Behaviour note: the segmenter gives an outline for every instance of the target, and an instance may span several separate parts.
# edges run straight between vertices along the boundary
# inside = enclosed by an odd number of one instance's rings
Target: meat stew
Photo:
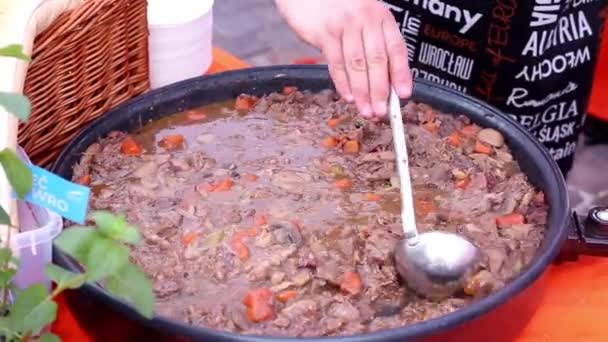
[[[452,312],[504,286],[530,261],[543,239],[547,210],[543,195],[528,182],[499,132],[472,124],[465,116],[442,114],[426,104],[410,102],[403,110],[410,149],[410,162],[419,230],[453,229],[477,244],[485,255],[479,269],[461,294],[439,303],[419,298],[400,283],[391,257],[395,243],[401,239],[399,185],[396,177],[390,126],[385,123],[373,123],[358,118],[355,108],[328,90],[313,94],[287,86],[282,92],[260,97],[241,95],[236,100],[184,112],[148,124],[138,133],[113,132],[89,148],[74,169],[74,180],[92,187],[91,208],[120,212],[140,228],[145,241],[133,250],[133,258],[153,279],[158,314],[194,325],[239,333],[284,336],[328,336],[361,333],[402,326]]]

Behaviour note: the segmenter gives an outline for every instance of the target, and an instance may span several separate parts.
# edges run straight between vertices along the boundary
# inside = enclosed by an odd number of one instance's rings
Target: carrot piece
[[[216,187],[215,184],[209,183],[201,183],[195,186],[196,191],[202,194],[212,192],[214,192]]]
[[[340,285],[341,290],[346,293],[353,295],[359,294],[362,291],[363,287],[361,279],[358,273],[350,271],[344,273],[342,281]]]
[[[369,193],[368,193],[364,196],[364,200],[370,202],[376,202],[380,200],[381,198],[381,196],[377,194]]]
[[[342,190],[347,190],[352,188],[353,184],[353,183],[350,179],[346,178],[345,178],[334,181],[334,185],[335,187]]]
[[[284,86],[282,92],[285,95],[290,95],[296,92],[297,92],[298,88],[293,86]]]
[[[250,110],[254,106],[256,99],[257,98],[248,95],[242,94],[237,97],[235,101],[235,109],[238,110]]]
[[[436,122],[432,121],[431,121],[424,124],[423,123],[423,128],[432,133],[435,134],[438,132],[438,126]]]
[[[334,128],[338,127],[341,123],[341,119],[339,118],[333,118],[329,120],[328,120],[327,124],[329,128]]]
[[[360,149],[359,142],[355,140],[350,140],[345,143],[343,148],[345,153],[351,154],[355,154],[359,152]]]
[[[258,227],[253,227],[248,229],[243,233],[248,237],[256,237],[259,232]]]
[[[215,184],[214,192],[225,192],[230,191],[234,183],[231,179],[227,178]]]
[[[180,134],[175,134],[177,135],[169,135],[162,138],[158,145],[163,148],[167,150],[175,150],[183,148],[184,144],[184,136]]]
[[[337,138],[336,139],[339,144],[342,144],[347,142],[348,140],[346,136],[344,135],[339,135],[335,137]]]
[[[291,299],[295,298],[298,294],[299,293],[295,290],[287,290],[280,292],[277,296],[277,300],[278,300],[284,303],[289,301]]]
[[[478,140],[477,139],[475,145],[474,149],[474,152],[483,154],[490,155],[492,152],[492,147]]]
[[[248,235],[246,231],[238,231],[240,232],[235,232],[230,242],[230,244],[231,246],[235,244],[243,244],[244,242],[245,237]]]
[[[91,184],[92,178],[90,174],[86,174],[78,178],[77,182],[78,184],[87,186]]]
[[[461,138],[459,133],[458,132],[454,132],[450,134],[447,139],[448,144],[454,147],[460,147],[461,145]]]
[[[249,250],[243,241],[245,234],[241,233],[236,233],[233,237],[230,242],[230,246],[233,251],[238,258],[243,261],[246,261],[249,257]]]
[[[472,137],[476,135],[480,129],[478,126],[471,124],[473,125],[468,125],[462,128],[460,132],[463,135],[467,137]]]
[[[466,178],[459,179],[455,181],[455,185],[457,188],[464,189],[470,184],[471,180],[469,176],[464,177]]]
[[[275,315],[272,303],[273,298],[273,294],[271,290],[267,288],[259,288],[251,290],[247,293],[243,300],[243,303],[246,307],[246,316],[251,322],[258,323],[272,319]]]
[[[182,238],[182,242],[185,247],[189,246],[198,236],[198,233],[193,231],[194,232],[189,232],[183,235]]]
[[[186,112],[186,116],[189,121],[198,121],[205,120],[207,117],[206,113],[205,113],[201,110],[190,110]]]
[[[259,227],[268,224],[268,219],[267,215],[263,214],[259,214],[255,216],[254,221],[254,226]]]
[[[510,213],[512,214],[508,214],[500,216],[496,218],[496,223],[499,228],[506,228],[510,227],[514,225],[522,224],[526,221],[523,215],[519,213]]]
[[[415,213],[421,216],[426,216],[432,212],[436,210],[434,203],[431,201],[424,200],[418,199],[419,200],[415,200]]]
[[[338,141],[335,137],[328,137],[324,139],[323,138],[322,145],[323,147],[328,148],[333,148],[337,146],[339,142]]]
[[[258,180],[259,178],[257,175],[253,174],[244,174],[242,177],[246,180],[252,182],[254,182]]]
[[[141,147],[132,137],[128,136],[122,141],[121,148],[121,152],[126,155],[131,156],[138,156],[142,154],[143,154],[143,150]]]

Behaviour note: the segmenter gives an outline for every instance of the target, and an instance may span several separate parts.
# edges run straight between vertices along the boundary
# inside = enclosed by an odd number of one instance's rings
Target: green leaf
[[[38,305],[24,318],[23,323],[23,332],[28,331],[33,331],[36,335],[40,333],[46,326],[52,323],[56,320],[58,307],[57,303],[49,299],[47,299]]]
[[[12,224],[9,216],[7,212],[0,206],[0,225],[10,225]]]
[[[124,215],[115,215],[107,211],[95,211],[90,216],[95,222],[100,232],[107,237],[113,240],[134,244],[138,243],[140,238],[138,230],[133,226],[128,224]]]
[[[44,285],[40,284],[35,284],[22,291],[18,292],[11,312],[11,319],[15,320],[22,319],[38,305],[46,299],[48,294],[47,289]]]
[[[127,247],[107,238],[97,238],[91,247],[85,264],[86,266],[87,281],[97,281],[117,273],[118,272],[129,263],[129,250]]]
[[[28,98],[22,94],[14,93],[0,92],[0,106],[4,107],[9,113],[11,113],[23,121],[27,121],[31,112],[31,104]]]
[[[17,271],[15,268],[6,268],[4,269],[0,269],[0,288],[5,288],[9,286],[9,285],[12,281]]]
[[[12,57],[27,61],[30,61],[31,59],[29,56],[23,53],[23,47],[20,45],[15,44],[11,44],[11,45],[0,47],[0,56],[8,57]]]
[[[31,191],[33,179],[31,170],[26,166],[12,150],[6,148],[0,152],[0,162],[10,183],[18,197],[22,198]]]
[[[14,334],[15,332],[11,329],[10,325],[10,321],[9,317],[3,316],[5,317],[0,317],[0,336],[4,336],[7,341],[12,341],[12,338],[14,338]]]
[[[61,340],[57,335],[50,333],[46,333],[39,337],[39,342],[61,342]]]
[[[48,298],[47,288],[41,284],[37,284],[17,293],[14,304],[9,315],[13,329],[22,332],[31,332],[36,335],[46,326],[55,320],[57,311],[57,304]]]
[[[95,230],[87,227],[73,227],[62,231],[62,232],[54,242],[57,247],[80,262],[85,264],[89,250],[98,236]]]
[[[7,247],[4,247],[0,248],[0,265],[8,263],[12,264],[12,266],[17,267],[18,267],[19,263],[20,262],[18,258],[14,256],[11,249]]]
[[[12,251],[10,248],[4,247],[2,248],[0,248],[0,265],[10,262],[13,256]]]
[[[117,274],[109,278],[106,283],[106,287],[110,293],[126,300],[133,305],[136,310],[143,316],[149,319],[153,318],[154,296],[152,285],[146,274],[136,266],[132,264],[128,264]]]
[[[56,283],[58,288],[65,289],[74,289],[78,288],[83,285],[86,279],[85,274],[76,273],[66,270],[54,264],[50,264],[46,266],[45,271],[46,275],[54,282]]]

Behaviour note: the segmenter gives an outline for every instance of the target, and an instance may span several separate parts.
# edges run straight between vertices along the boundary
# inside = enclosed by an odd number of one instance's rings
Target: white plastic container
[[[201,75],[209,69],[212,61],[212,33],[213,17],[212,8],[215,0],[148,0],[149,54],[150,84],[153,89],[183,80]]]
[[[45,275],[45,266],[52,262],[52,241],[61,233],[63,226],[63,220],[58,214],[19,200],[18,204],[19,224],[21,232],[16,235],[11,237],[11,248],[13,252],[20,260],[19,268],[15,277],[15,284],[18,289],[24,289],[34,284],[41,283],[45,284],[50,292],[51,286],[50,280]],[[23,151],[19,148],[18,153],[22,160],[28,163],[31,163]]]

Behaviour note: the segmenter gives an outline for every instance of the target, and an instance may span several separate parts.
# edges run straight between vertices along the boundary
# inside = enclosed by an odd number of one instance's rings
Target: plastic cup
[[[19,257],[20,263],[14,279],[18,289],[24,289],[35,284],[44,284],[50,291],[51,283],[45,273],[45,267],[52,262],[52,248],[53,240],[59,235],[62,230],[62,220],[60,216],[52,212],[29,204],[24,202],[18,202],[18,209],[21,229],[31,229],[22,232],[11,238],[11,246],[13,253]]]
[[[63,226],[63,221],[61,217],[53,212],[30,204],[22,201],[18,201],[18,208],[20,232],[11,238],[11,248],[13,252],[20,260],[19,267],[15,276],[15,284],[18,289],[24,289],[35,284],[44,284],[50,292],[51,286],[51,282],[45,274],[45,267],[52,262],[52,252],[53,240],[61,233]],[[31,163],[23,150],[19,148],[17,153],[23,161],[31,165]]]
[[[148,0],[149,47],[149,64],[151,88],[156,88],[200,75],[208,70],[212,61],[212,48],[213,0],[178,0],[174,1],[160,0]]]

